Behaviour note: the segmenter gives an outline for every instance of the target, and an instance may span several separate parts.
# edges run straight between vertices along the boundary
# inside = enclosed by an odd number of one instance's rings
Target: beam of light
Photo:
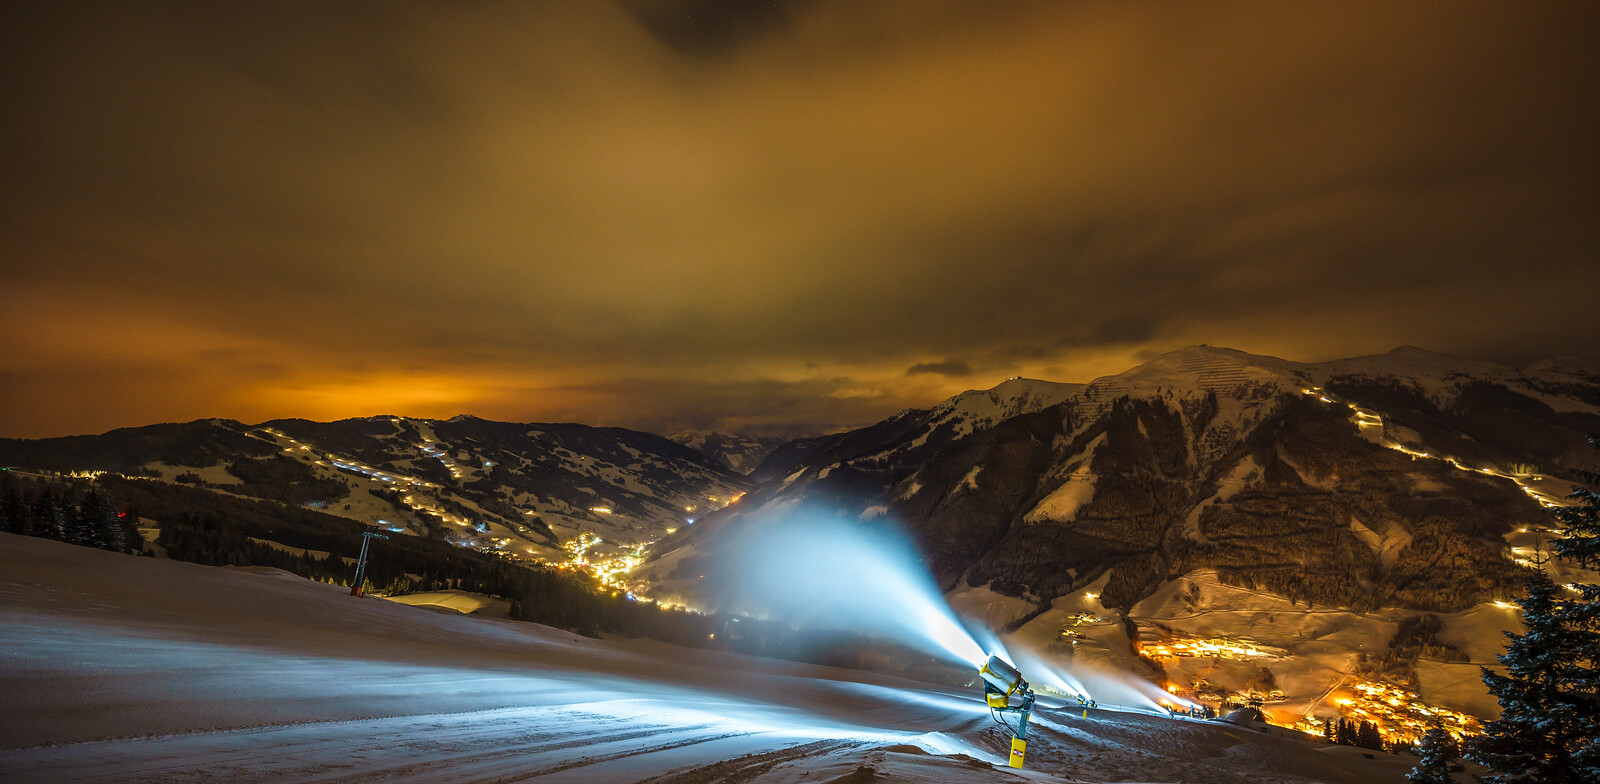
[[[811,626],[847,628],[891,639],[944,660],[979,668],[989,656],[973,635],[963,628],[935,585],[910,542],[896,532],[813,512],[795,511],[751,521],[751,526],[721,554],[711,589],[726,609],[748,612]]]
[[[1175,695],[1143,679],[1131,674],[1118,674],[1117,676],[1123,687],[1122,693],[1131,697],[1125,704],[1137,708],[1141,707],[1153,712],[1165,712],[1167,704],[1182,709],[1197,707],[1198,703]]]
[[[973,717],[987,716],[990,710],[984,703],[967,696],[957,696],[941,692],[906,689],[902,684],[892,686],[867,683],[850,683],[840,682],[831,685],[838,691],[867,699],[880,700],[887,703],[906,704]]]
[[[1093,699],[1100,705],[1146,713],[1164,715],[1166,711],[1164,703],[1187,709],[1198,704],[1177,696],[1134,674],[1098,666],[1082,667],[1066,667],[1054,665],[1036,652],[1019,648],[1015,662],[1035,684]]]
[[[225,641],[177,639],[154,627],[123,627],[27,612],[0,612],[0,640],[25,663],[56,661],[61,650],[85,651],[68,670],[78,674],[135,669],[195,680],[185,697],[223,704],[239,694],[253,695],[270,708],[275,700],[307,702],[335,697],[359,701],[386,694],[384,706],[372,709],[378,720],[404,721],[441,700],[460,700],[464,684],[472,684],[472,693],[493,694],[488,706],[439,715],[443,733],[496,716],[519,717],[527,724],[570,727],[580,733],[598,718],[610,724],[680,728],[711,727],[711,733],[769,734],[806,740],[847,739],[883,744],[916,740],[920,735],[883,725],[870,716],[840,717],[837,711],[818,710],[824,689],[836,688],[879,710],[910,703],[941,711],[976,714],[982,707],[940,693],[814,679],[812,702],[782,706],[758,699],[721,693],[705,684],[655,682],[637,666],[622,674],[602,670],[565,672],[541,668],[509,670],[474,663],[470,648],[463,664],[429,661],[430,653],[400,638],[395,660],[350,658],[328,652],[328,628],[307,627],[307,635],[296,639],[299,649],[262,649]],[[571,662],[595,650],[586,644],[570,645],[536,631],[514,630],[506,639],[527,643],[529,654],[556,662]],[[107,686],[129,704],[129,723],[160,710],[152,700],[131,693],[125,679],[113,679]],[[584,695],[576,711],[568,705],[572,694]],[[361,728],[335,728],[328,731],[355,733]],[[282,673],[296,673],[286,686]],[[746,678],[760,671],[740,671]],[[290,745],[282,753],[300,752]]]
[[[1019,648],[1014,652],[1015,658],[1010,659],[1033,683],[1063,693],[1088,698],[1089,693],[1080,680],[1067,670],[1053,666],[1042,657],[1031,651]]]
[[[981,649],[987,653],[975,666],[979,666],[986,661],[989,655],[998,655],[1004,660],[1016,666],[1022,664],[1011,653],[998,634],[988,627],[983,625],[967,624],[963,626]]]

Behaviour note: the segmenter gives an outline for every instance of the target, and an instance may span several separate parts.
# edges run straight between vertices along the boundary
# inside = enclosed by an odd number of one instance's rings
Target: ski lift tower
[[[351,589],[351,596],[361,597],[365,594],[361,588],[364,584],[366,563],[370,543],[373,538],[382,539],[388,539],[388,537],[373,531],[362,531],[363,542],[357,565],[355,577]]]

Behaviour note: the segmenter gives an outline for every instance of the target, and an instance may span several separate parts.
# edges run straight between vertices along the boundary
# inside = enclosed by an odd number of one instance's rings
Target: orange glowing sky
[[[199,417],[327,419],[383,413],[612,424],[648,429],[807,430],[863,423],[1012,375],[1084,381],[1184,344],[1209,343],[1304,360],[1380,352],[1404,343],[1507,362],[1600,350],[1592,299],[1600,279],[1600,135],[1595,3],[1056,2],[635,0],[534,3],[384,2],[13,2],[0,11],[5,102],[0,224],[0,436],[48,436]]]

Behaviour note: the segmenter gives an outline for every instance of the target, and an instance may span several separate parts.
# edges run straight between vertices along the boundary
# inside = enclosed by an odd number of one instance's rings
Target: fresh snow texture
[[[1000,768],[1006,750],[975,688],[946,687],[878,675],[636,641],[592,640],[538,625],[433,612],[349,594],[272,569],[230,569],[127,556],[0,533],[0,681],[9,709],[0,713],[0,780],[8,782],[138,781],[671,782],[675,784],[888,781],[916,784],[1010,781],[1246,781],[1399,782],[1411,759],[1380,754],[1373,761],[1306,740],[1236,727],[1103,709],[1088,713],[1042,698],[1030,731],[1029,768],[1017,773]]]

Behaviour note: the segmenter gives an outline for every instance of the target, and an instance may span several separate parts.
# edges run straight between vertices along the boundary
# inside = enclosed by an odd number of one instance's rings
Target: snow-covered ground
[[[1333,702],[1363,680],[1356,665],[1360,655],[1382,655],[1401,621],[1419,613],[1393,608],[1363,614],[1339,607],[1309,608],[1276,595],[1224,584],[1213,570],[1198,570],[1166,583],[1126,614],[1101,606],[1097,597],[1109,578],[1105,576],[1076,592],[1054,599],[1051,608],[1001,639],[1012,651],[1029,651],[1046,663],[1087,678],[1086,671],[1130,672],[1137,667],[1124,621],[1131,621],[1146,645],[1177,639],[1237,641],[1254,653],[1241,656],[1183,656],[1162,659],[1168,677],[1174,684],[1187,685],[1202,680],[1240,692],[1260,668],[1271,672],[1285,696],[1263,706],[1276,722],[1290,726],[1306,716],[1320,720],[1341,715]],[[1499,717],[1499,707],[1482,681],[1481,667],[1499,667],[1495,656],[1504,651],[1506,631],[1522,632],[1516,609],[1507,603],[1485,603],[1457,613],[1435,613],[1442,626],[1438,640],[1455,644],[1468,661],[1451,663],[1425,660],[1418,662],[1419,697],[1429,704],[1487,719]],[[980,606],[976,600],[984,590],[970,588],[947,597],[964,615],[999,627],[1022,613],[995,600]]]
[[[434,591],[414,593],[397,596],[380,597],[402,604],[444,612],[476,615],[480,617],[501,618],[509,618],[509,601],[481,594],[455,590]]]
[[[1414,758],[1362,752],[1249,729],[1110,710],[1079,711],[1047,706],[1036,712],[1025,772],[998,768],[1004,751],[975,689],[954,689],[885,676],[628,640],[591,640],[533,624],[434,612],[348,593],[271,569],[229,569],[126,556],[0,533],[0,686],[7,698],[0,714],[0,781],[413,781],[734,782],[1251,781],[1398,782]]]

